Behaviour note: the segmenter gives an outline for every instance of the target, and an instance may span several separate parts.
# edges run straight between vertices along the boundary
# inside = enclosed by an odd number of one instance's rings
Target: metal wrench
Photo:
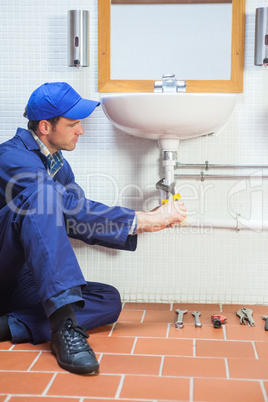
[[[194,325],[195,323],[195,327],[201,327],[202,325],[202,324],[199,319],[199,316],[202,314],[199,312],[194,312],[193,311],[192,316],[194,316],[195,321]]]
[[[187,310],[183,310],[177,309],[176,312],[178,315],[177,321],[175,323],[175,327],[179,329],[184,327],[183,319],[183,315],[187,313],[188,312]]]
[[[176,182],[174,181],[169,185],[164,184],[164,182],[165,178],[164,178],[160,180],[156,183],[156,188],[160,190],[162,190],[166,192],[166,199],[170,199],[169,198],[170,193],[172,196],[175,195],[175,188]]]

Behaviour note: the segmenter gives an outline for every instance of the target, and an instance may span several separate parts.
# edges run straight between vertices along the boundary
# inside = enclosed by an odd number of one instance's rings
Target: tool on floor
[[[252,316],[253,312],[253,310],[243,307],[241,309],[236,312],[237,316],[241,317],[240,318],[240,324],[242,324],[246,325],[246,321],[247,321],[249,326],[255,326],[255,324],[254,320]]]
[[[183,320],[183,315],[187,313],[188,312],[187,310],[183,310],[177,309],[176,312],[178,315],[177,321],[175,323],[175,327],[179,329],[183,328],[184,325]]]
[[[195,327],[200,327],[202,326],[202,322],[201,324],[199,317],[201,314],[200,312],[193,312],[192,314],[194,317],[194,323]]]
[[[264,321],[265,319],[265,327],[264,327],[266,332],[267,330],[268,332],[268,316],[263,315],[262,318]]]
[[[214,327],[215,328],[219,328],[221,327],[223,323],[225,323],[227,319],[224,315],[218,314],[215,314],[211,315],[211,317],[212,323]]]

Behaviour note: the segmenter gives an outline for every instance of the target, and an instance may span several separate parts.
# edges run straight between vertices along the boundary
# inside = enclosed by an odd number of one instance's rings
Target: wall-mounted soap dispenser
[[[256,8],[255,25],[255,57],[254,64],[257,66],[268,66],[268,7]]]
[[[85,67],[89,66],[89,11],[83,10],[68,10],[68,33],[69,55],[69,66]]]

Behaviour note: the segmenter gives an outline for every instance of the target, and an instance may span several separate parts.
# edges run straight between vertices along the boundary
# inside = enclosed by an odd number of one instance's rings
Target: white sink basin
[[[101,102],[104,112],[113,125],[126,133],[134,136],[148,139],[157,140],[161,149],[172,150],[177,150],[179,140],[186,139],[219,132],[231,115],[235,106],[236,98],[236,94],[214,93],[121,93],[119,94],[110,94],[102,95]]]

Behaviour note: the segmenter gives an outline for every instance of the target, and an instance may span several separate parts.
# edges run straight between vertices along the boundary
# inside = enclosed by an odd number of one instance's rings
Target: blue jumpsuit
[[[8,315],[13,342],[26,342],[38,343],[50,340],[50,328],[48,318],[60,305],[72,304],[77,307],[76,315],[78,323],[87,330],[116,321],[121,309],[121,303],[119,293],[114,287],[99,283],[85,281],[68,237],[79,239],[88,244],[133,251],[137,248],[137,236],[128,236],[136,212],[128,208],[112,207],[86,199],[83,191],[75,182],[73,173],[66,159],[63,166],[52,179],[47,172],[47,159],[40,151],[39,147],[29,131],[19,128],[13,138],[0,145],[0,315]]]

